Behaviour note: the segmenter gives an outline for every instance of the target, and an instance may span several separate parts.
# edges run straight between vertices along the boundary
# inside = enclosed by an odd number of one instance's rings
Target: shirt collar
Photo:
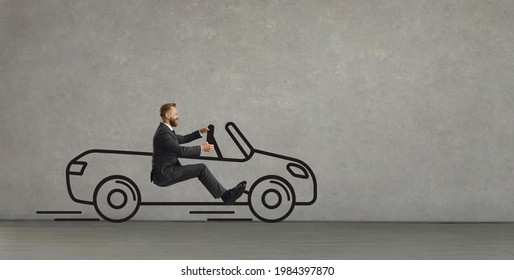
[[[162,122],[164,124],[172,131],[173,131],[173,127],[170,125],[166,123]]]

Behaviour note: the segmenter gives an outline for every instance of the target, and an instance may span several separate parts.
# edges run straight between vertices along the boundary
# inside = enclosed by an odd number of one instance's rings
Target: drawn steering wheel
[[[218,158],[223,158],[221,151],[218,145],[214,136],[214,132],[215,128],[214,125],[210,124],[208,127],[209,131],[207,133],[207,142],[210,144],[214,145],[215,151],[217,155]]]

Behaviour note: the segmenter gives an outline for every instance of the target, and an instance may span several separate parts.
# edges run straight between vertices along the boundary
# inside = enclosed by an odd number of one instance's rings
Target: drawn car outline
[[[144,182],[136,182],[126,174],[113,174],[103,177],[95,187],[91,197],[88,197],[88,191],[72,186],[72,181],[84,176],[89,163],[84,160],[87,156],[105,154],[112,156],[116,155],[152,157],[152,152],[146,152],[119,150],[97,149],[86,150],[71,160],[66,167],[66,183],[69,196],[76,203],[94,206],[97,213],[105,220],[115,223],[120,223],[130,220],[138,211],[141,206],[248,206],[253,215],[263,222],[279,222],[287,218],[292,212],[295,206],[308,206],[314,204],[317,199],[317,183],[315,175],[311,168],[302,160],[254,148],[239,129],[233,122],[227,122],[225,126],[226,131],[239,150],[243,154],[243,158],[224,158],[216,144],[216,157],[205,156],[189,157],[180,157],[180,159],[233,163],[247,163],[256,156],[269,157],[276,159],[281,162],[287,162],[283,168],[288,172],[281,172],[291,175],[286,179],[277,172],[273,174],[258,175],[256,179],[248,182],[251,187],[245,192],[248,197],[247,201],[238,201],[231,205],[226,205],[222,202],[203,202],[195,201],[191,202],[177,201],[146,201],[142,198],[141,189],[150,184],[152,188],[158,187],[149,182]],[[311,188],[311,194],[306,195],[298,201],[297,191],[293,186],[301,184],[303,189]],[[207,136],[209,143],[216,142],[214,136],[214,125],[209,125],[210,130]],[[77,194],[82,191],[82,195]]]

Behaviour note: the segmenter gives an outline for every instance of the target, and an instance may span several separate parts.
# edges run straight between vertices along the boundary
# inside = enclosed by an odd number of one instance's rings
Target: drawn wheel
[[[94,206],[98,214],[104,219],[110,222],[117,223],[125,222],[133,217],[139,209],[141,201],[141,197],[140,192],[135,183],[129,178],[119,175],[113,175],[102,180],[97,186],[94,192],[93,199]]]
[[[250,189],[249,194],[249,206],[251,211],[256,217],[262,221],[272,223],[281,221],[288,217],[292,213],[295,203],[295,194],[291,185],[288,181],[281,177],[273,175],[269,175],[261,178],[254,183]]]

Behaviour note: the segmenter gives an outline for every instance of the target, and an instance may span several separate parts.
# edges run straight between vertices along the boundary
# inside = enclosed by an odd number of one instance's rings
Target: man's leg
[[[180,166],[174,167],[181,170],[183,174],[182,176],[170,182],[170,184],[173,184],[197,177],[201,182],[204,185],[214,198],[220,198],[226,190],[217,180],[212,174],[204,163],[197,164]]]

